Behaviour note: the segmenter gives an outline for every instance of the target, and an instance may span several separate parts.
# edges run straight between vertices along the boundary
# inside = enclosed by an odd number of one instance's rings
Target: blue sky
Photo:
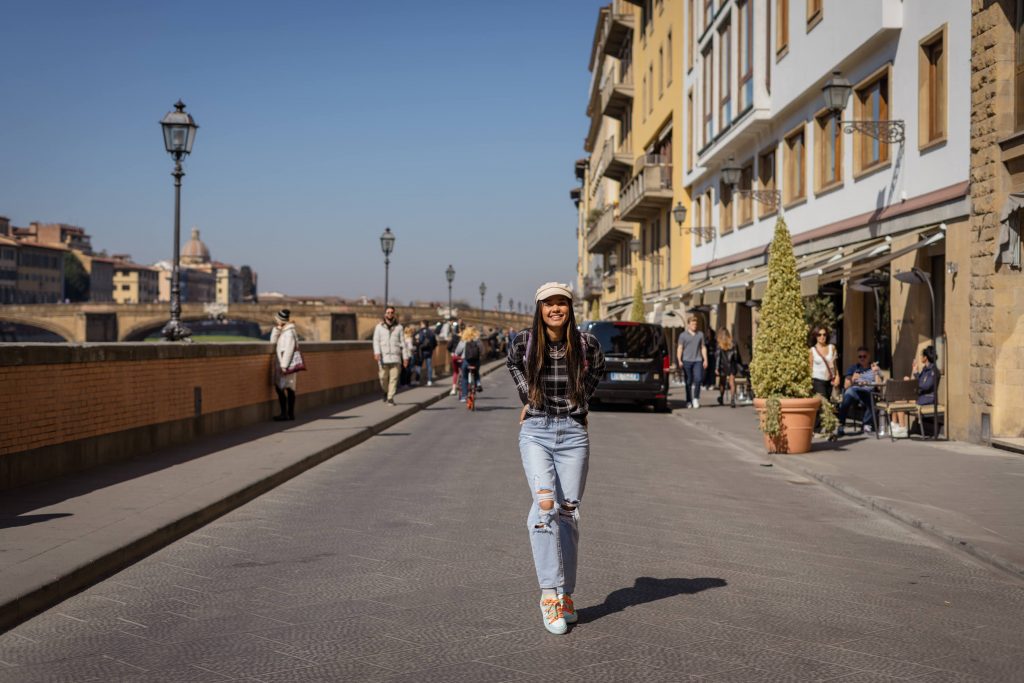
[[[453,293],[476,303],[480,281],[487,282],[489,307],[497,293],[528,301],[539,282],[573,279],[575,268],[575,211],[568,197],[586,129],[587,61],[599,0],[298,1],[36,1],[6,4],[2,12],[4,56],[0,74],[0,212],[19,226],[34,220],[82,225],[93,235],[94,245],[148,263],[171,256],[173,222],[172,161],[163,149],[158,122],[180,96],[200,126],[193,154],[186,161],[182,215],[183,240],[195,223],[216,260],[252,265],[260,274],[260,290],[298,294],[383,295],[383,260],[377,237],[388,225],[398,237],[391,270],[392,299],[447,298],[444,270],[452,262],[457,272]]]

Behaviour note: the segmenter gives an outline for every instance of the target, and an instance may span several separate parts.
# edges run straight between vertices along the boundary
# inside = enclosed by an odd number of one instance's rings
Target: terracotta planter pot
[[[820,401],[818,397],[804,399],[780,399],[781,411],[782,433],[774,438],[764,434],[765,447],[769,453],[778,453],[799,454],[809,452],[816,415],[820,406]],[[754,402],[754,406],[758,413],[759,418],[763,423],[766,399],[756,398]]]

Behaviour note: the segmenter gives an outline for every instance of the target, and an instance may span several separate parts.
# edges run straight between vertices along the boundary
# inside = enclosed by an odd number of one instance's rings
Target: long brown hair
[[[718,346],[725,351],[731,350],[733,347],[733,343],[732,336],[726,327],[719,330],[717,337]]]
[[[542,370],[548,358],[548,340],[542,314],[542,302],[537,301],[528,344],[528,357],[524,359],[528,386],[528,396],[530,405],[539,409],[543,404],[543,389],[541,385]],[[578,329],[571,301],[566,322],[566,361],[568,377],[568,398],[578,405],[582,404],[584,395],[585,360],[581,335]]]

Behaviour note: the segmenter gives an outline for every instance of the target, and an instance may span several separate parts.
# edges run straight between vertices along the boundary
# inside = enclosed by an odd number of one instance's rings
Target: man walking
[[[708,355],[704,336],[702,332],[698,330],[698,318],[692,314],[688,320],[688,327],[680,334],[677,349],[677,361],[683,369],[686,386],[686,395],[687,407],[694,408],[700,408],[699,398],[704,372],[708,365]]]
[[[433,386],[432,376],[432,367],[433,353],[437,346],[437,337],[434,332],[428,325],[428,321],[422,320],[420,329],[417,333],[414,341],[421,360],[426,365],[426,382],[427,386]],[[419,366],[417,369],[417,376],[421,375]]]
[[[401,368],[408,365],[409,355],[403,342],[404,330],[397,320],[396,309],[392,306],[388,306],[385,310],[383,321],[377,324],[374,330],[373,339],[373,352],[379,368],[379,378],[384,398],[384,402],[390,405],[395,405],[394,396],[396,392]]]

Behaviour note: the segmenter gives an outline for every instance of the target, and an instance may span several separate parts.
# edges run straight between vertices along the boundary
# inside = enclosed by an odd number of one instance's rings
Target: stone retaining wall
[[[129,343],[76,345],[64,344],[0,345],[0,490],[151,452],[156,449],[190,441],[196,437],[269,420],[278,404],[270,383],[273,346],[268,343],[251,343],[201,344]],[[343,341],[301,344],[308,370],[298,377],[297,412],[377,391],[377,368],[369,341]],[[440,346],[435,355],[435,373],[442,375],[450,371],[447,352]]]

